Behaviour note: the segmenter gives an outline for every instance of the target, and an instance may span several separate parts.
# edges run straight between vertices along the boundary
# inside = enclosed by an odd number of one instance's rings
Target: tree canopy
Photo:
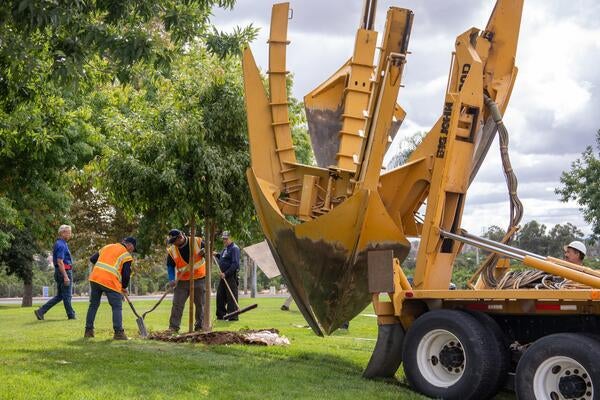
[[[8,0],[0,3],[0,252],[5,260],[7,254],[19,254],[18,238],[27,237],[37,244],[49,247],[57,226],[70,220],[69,210],[73,194],[79,194],[71,189],[75,177],[93,160],[107,154],[106,144],[116,147],[112,127],[120,122],[110,117],[120,117],[122,112],[105,113],[108,103],[115,107],[124,106],[123,96],[136,91],[141,71],[146,71],[151,78],[166,78],[172,74],[171,65],[188,52],[191,46],[200,46],[215,57],[227,58],[230,54],[237,54],[245,43],[256,35],[254,27],[236,28],[231,34],[220,32],[211,26],[209,19],[213,6],[232,8],[236,0],[160,0],[149,2],[130,0],[83,1],[79,0]],[[21,268],[28,270],[30,263],[21,263]],[[22,277],[31,275],[26,271],[22,271]]]
[[[163,238],[168,222],[182,226],[195,214],[198,219],[211,218],[221,226],[239,227],[242,217],[249,215],[251,204],[247,196],[245,170],[249,164],[243,92],[239,69],[239,58],[220,60],[203,53],[200,47],[192,47],[190,53],[175,64],[171,80],[159,78],[140,82],[140,89],[130,95],[122,118],[123,124],[114,127],[113,137],[100,163],[101,183],[117,203],[133,214],[150,215]]]

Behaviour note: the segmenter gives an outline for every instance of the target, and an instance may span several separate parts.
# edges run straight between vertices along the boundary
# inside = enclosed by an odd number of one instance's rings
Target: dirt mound
[[[258,345],[289,345],[289,339],[279,335],[278,329],[272,329],[252,330],[230,331],[196,332],[181,334],[174,334],[170,331],[158,332],[153,332],[148,335],[148,339],[170,342],[181,343],[201,343],[209,345],[222,345],[235,344]]]

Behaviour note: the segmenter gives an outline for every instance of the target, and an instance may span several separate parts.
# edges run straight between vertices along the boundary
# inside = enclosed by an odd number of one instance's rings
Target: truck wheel
[[[489,396],[492,397],[502,389],[507,379],[511,364],[510,342],[506,334],[501,329],[497,322],[492,317],[485,313],[477,311],[465,311],[470,315],[476,318],[487,330],[491,338],[494,342],[494,346],[497,350],[498,356],[498,380],[490,387]]]
[[[593,400],[600,399],[600,366],[598,362],[600,358],[600,342],[591,336],[583,334],[562,333],[546,336],[534,342],[524,354],[518,364],[516,374],[516,392],[518,400],[555,400],[564,399]]]
[[[500,355],[494,341],[486,328],[474,317],[464,312],[453,310],[434,310],[426,313],[416,320],[406,334],[403,349],[404,372],[409,383],[416,390],[427,396],[436,398],[468,400],[489,398],[491,394],[491,387],[499,381],[499,361]]]

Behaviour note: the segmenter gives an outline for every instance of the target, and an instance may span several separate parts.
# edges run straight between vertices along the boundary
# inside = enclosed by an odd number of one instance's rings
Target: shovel
[[[137,323],[140,335],[142,338],[146,338],[148,335],[148,333],[145,326],[143,318],[138,314],[128,296],[126,293],[122,293],[136,317],[136,323]]]
[[[236,316],[240,314],[251,310],[255,308],[257,308],[258,304],[253,304],[241,309],[238,303],[235,298],[233,293],[226,279],[222,278],[221,277],[222,280],[225,284],[233,301],[238,309],[237,310],[227,314],[222,317],[226,320],[232,317]]]
[[[237,308],[237,310],[227,314],[222,317],[226,320],[232,317],[236,316],[240,314],[251,310],[258,307],[258,304],[253,304],[242,309],[241,310],[238,302],[237,302],[231,289],[226,279],[222,278],[221,278],[225,284],[229,293],[235,304]],[[213,260],[217,266],[218,264],[219,266],[218,260],[214,257],[213,256]]]

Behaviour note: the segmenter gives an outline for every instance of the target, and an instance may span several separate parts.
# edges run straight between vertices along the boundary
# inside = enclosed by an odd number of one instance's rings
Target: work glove
[[[204,257],[205,255],[205,249],[203,248],[201,248],[199,253],[200,255],[200,256]]]
[[[177,281],[175,280],[171,280],[173,281],[169,281],[169,287],[171,288],[175,288],[176,284],[177,286]]]

